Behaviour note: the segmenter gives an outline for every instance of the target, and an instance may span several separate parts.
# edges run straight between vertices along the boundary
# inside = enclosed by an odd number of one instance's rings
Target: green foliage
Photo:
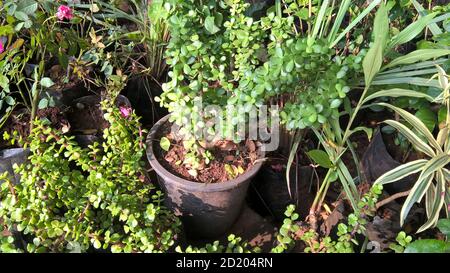
[[[253,253],[261,251],[257,248],[250,248],[247,242],[243,241],[241,237],[237,237],[232,234],[227,237],[229,243],[225,246],[221,245],[219,241],[215,241],[211,244],[207,244],[203,247],[196,247],[188,246],[184,250],[179,246],[176,247],[176,252],[181,253]]]
[[[396,242],[399,244],[395,244],[393,243],[389,245],[389,248],[395,251],[395,253],[403,253],[405,249],[406,246],[411,243],[412,239],[412,237],[411,236],[407,236],[405,232],[401,231],[397,236],[396,238]]]
[[[321,150],[312,150],[307,153],[315,163],[320,165],[321,167],[328,168],[332,168],[333,166],[333,165],[328,156],[327,153]]]
[[[15,171],[21,175],[21,184],[13,185],[2,175],[0,217],[9,230],[18,230],[27,240],[28,244],[24,252],[83,252],[93,249],[103,249],[115,252],[165,252],[174,244],[174,236],[179,232],[179,220],[161,205],[163,196],[145,178],[145,172],[141,159],[145,151],[144,142],[138,119],[134,113],[129,118],[123,118],[118,110],[111,101],[103,101],[102,106],[105,113],[105,119],[110,122],[110,127],[104,130],[103,144],[96,143],[85,149],[79,147],[72,137],[68,137],[51,128],[47,120],[35,120],[35,127],[31,133],[29,146],[31,151],[28,164],[16,166]],[[2,239],[2,251],[12,250],[10,239]]]
[[[347,219],[347,224],[339,223],[337,227],[338,229],[337,233],[338,239],[335,241],[330,237],[319,238],[319,235],[316,231],[311,229],[302,233],[298,224],[294,221],[298,219],[298,214],[294,213],[295,206],[289,205],[285,213],[287,217],[284,221],[284,223],[280,230],[278,237],[278,245],[271,251],[277,253],[286,251],[292,248],[295,244],[296,239],[304,242],[307,246],[304,251],[315,253],[351,253],[355,251],[354,247],[359,245],[358,241],[354,238],[356,234],[360,234],[365,235],[367,218],[374,215],[375,207],[378,197],[382,192],[382,185],[374,185],[361,199],[358,203],[358,211],[350,214]]]
[[[437,226],[442,233],[447,237],[445,240],[429,239],[420,239],[412,242],[412,236],[407,236],[405,232],[401,231],[398,235],[396,239],[398,244],[391,244],[389,247],[397,253],[450,253],[450,242],[447,240],[450,233],[449,225],[450,227],[450,219],[441,219],[438,221]]]
[[[404,252],[405,253],[450,253],[450,243],[447,243],[443,241],[434,239],[421,239],[423,240],[418,240],[411,243],[407,246]]]
[[[231,124],[223,124],[222,133],[227,137],[237,138],[231,134],[231,129],[239,122],[246,122],[245,113],[253,107],[264,105],[269,98],[287,93],[293,94],[282,114],[282,119],[289,129],[304,128],[321,124],[331,117],[337,118],[338,113],[337,109],[350,89],[347,84],[348,72],[361,69],[363,50],[359,56],[351,55],[347,57],[334,56],[335,52],[330,48],[327,40],[319,35],[306,37],[293,31],[295,16],[280,17],[270,10],[259,21],[245,15],[249,5],[240,0],[222,1],[202,5],[200,1],[191,0],[177,3],[170,18],[169,28],[172,34],[167,53],[171,80],[163,86],[165,92],[160,96],[161,105],[165,106],[172,113],[171,120],[182,126],[184,130],[193,135],[204,127],[207,113],[200,113],[200,101],[204,107],[211,105],[218,105],[232,117]],[[290,11],[296,14],[293,6],[289,6]],[[266,46],[263,41],[270,39],[270,43]]]
[[[388,104],[380,103],[380,105],[385,106],[393,110],[397,113],[408,123],[414,128],[414,131],[397,121],[391,120],[386,120],[385,122],[396,129],[413,144],[414,148],[418,151],[425,154],[430,159],[421,159],[410,162],[393,169],[380,177],[374,182],[377,184],[383,184],[396,182],[402,178],[414,173],[421,172],[416,182],[408,196],[402,208],[400,218],[400,224],[403,225],[406,217],[414,203],[420,202],[424,196],[428,220],[424,225],[419,228],[418,233],[436,225],[441,209],[444,208],[447,214],[450,198],[447,183],[449,179],[449,170],[445,167],[450,161],[450,146],[449,141],[450,137],[449,130],[450,123],[449,114],[450,109],[449,94],[450,86],[448,82],[448,77],[442,68],[438,67],[438,72],[437,76],[443,92],[434,100],[447,108],[447,118],[436,138],[423,122],[413,115],[404,110]]]
[[[289,205],[286,209],[285,214],[286,218],[285,218],[277,236],[278,244],[270,251],[274,253],[279,253],[287,251],[295,245],[295,241],[294,238],[296,238],[296,234],[300,229],[295,221],[298,220],[299,216],[295,211],[295,205]]]

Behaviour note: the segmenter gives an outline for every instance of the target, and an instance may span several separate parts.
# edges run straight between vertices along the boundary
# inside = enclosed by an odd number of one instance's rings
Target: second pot
[[[214,238],[224,234],[235,222],[241,211],[251,179],[256,175],[262,165],[261,161],[256,162],[249,170],[237,178],[224,182],[206,184],[191,181],[178,177],[167,170],[159,161],[156,155],[158,149],[156,149],[159,144],[158,134],[161,128],[169,120],[169,114],[156,123],[151,130],[147,138],[147,157],[152,167],[156,172],[158,176],[158,181],[165,193],[165,203],[167,207],[174,211],[176,215],[181,217],[186,233],[191,238]]]

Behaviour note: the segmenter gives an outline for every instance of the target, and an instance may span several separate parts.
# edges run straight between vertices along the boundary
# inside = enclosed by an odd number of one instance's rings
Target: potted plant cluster
[[[350,90],[347,83],[348,75],[361,67],[362,54],[333,58],[334,52],[332,46],[338,42],[337,32],[341,22],[336,22],[326,37],[325,22],[318,19],[310,33],[296,33],[295,16],[282,17],[280,6],[257,20],[246,14],[250,4],[236,0],[213,3],[198,1],[178,1],[169,18],[169,30],[173,34],[167,47],[167,61],[171,69],[169,73],[171,80],[163,85],[164,92],[159,99],[162,105],[171,113],[155,125],[148,138],[149,146],[148,156],[151,164],[158,174],[169,197],[170,206],[176,208],[186,219],[188,226],[202,234],[219,234],[227,229],[237,217],[250,180],[261,165],[261,144],[250,139],[250,130],[256,128],[250,113],[268,104],[271,98],[288,94],[291,98],[282,110],[282,122],[286,124],[288,129],[302,129],[323,124],[329,119],[338,119],[338,108]],[[172,123],[179,126],[179,130],[168,130]],[[248,130],[247,135],[238,128]],[[251,158],[247,164],[245,157]],[[304,80],[305,85],[298,84]]]

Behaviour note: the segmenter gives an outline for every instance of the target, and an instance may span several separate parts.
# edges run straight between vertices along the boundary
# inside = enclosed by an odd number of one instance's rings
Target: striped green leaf
[[[426,16],[426,11],[421,4],[416,1],[418,0],[412,0],[412,2],[414,6],[419,13],[420,16]],[[430,25],[428,27],[435,36],[442,34],[442,31],[436,23],[430,23]]]
[[[400,78],[381,79],[383,80],[375,79],[372,83],[372,85],[386,85],[403,84],[407,84],[419,86],[431,87],[440,88],[439,81],[432,79],[417,77],[398,77]]]
[[[408,139],[408,140],[415,148],[417,150],[424,153],[430,157],[434,157],[435,153],[432,148],[419,137],[411,130],[407,127],[399,122],[392,120],[386,120],[383,122],[393,127],[399,131],[402,135]]]
[[[431,158],[423,168],[423,170],[419,177],[419,179],[427,177],[433,173],[439,170],[442,170],[450,161],[450,155],[446,154],[439,154],[432,158]]]
[[[444,204],[445,185],[445,181],[442,175],[442,172],[437,172],[436,176],[437,178],[436,193],[434,196],[434,198],[430,214],[428,218],[427,222],[418,229],[417,233],[419,233],[427,229],[436,225],[439,218],[439,213],[442,208]]]
[[[400,77],[411,77],[413,76],[428,75],[437,73],[435,68],[430,68],[428,69],[415,70],[409,71],[405,71],[393,73],[385,74],[378,74],[375,78],[375,80],[385,80],[394,79]]]
[[[409,194],[402,207],[400,214],[400,226],[403,226],[404,222],[411,208],[426,192],[434,177],[434,174],[432,174],[427,177],[418,180],[414,185]]]
[[[389,108],[393,110],[397,113],[411,125],[421,134],[426,138],[428,142],[432,147],[436,149],[436,151],[442,152],[441,146],[439,144],[431,133],[426,126],[420,119],[408,112],[402,109],[386,103],[378,103],[378,105],[384,106]]]
[[[392,47],[406,43],[410,41],[420,34],[423,30],[432,20],[435,17],[436,13],[432,13],[427,15],[420,18],[416,21],[412,23],[398,34],[392,38],[388,46]]]
[[[383,60],[383,53],[386,45],[388,30],[389,26],[388,13],[386,6],[382,3],[379,8],[375,17],[373,30],[374,36],[374,40],[373,44],[368,51],[363,61],[363,69],[365,78],[365,82],[366,86],[369,86],[375,76],[380,70]]]
[[[431,102],[433,101],[433,97],[432,97],[427,94],[420,92],[407,89],[394,88],[392,89],[386,90],[382,90],[374,93],[368,96],[363,100],[363,105],[367,102],[376,98],[383,97],[410,97],[423,98]]]
[[[445,168],[442,169],[445,180],[450,181],[450,170],[449,170]]]
[[[439,59],[431,61],[424,61],[417,63],[396,68],[381,72],[378,74],[381,75],[396,73],[414,70],[428,69],[430,67],[434,67],[435,65],[439,65],[445,63],[449,59],[445,59],[441,58],[443,59]]]
[[[392,61],[380,70],[384,70],[388,68],[400,65],[411,64],[420,61],[425,61],[430,59],[448,55],[450,54],[450,50],[444,49],[420,49],[412,52],[403,56],[397,58]]]
[[[430,217],[433,206],[434,199],[435,199],[436,188],[432,183],[428,188],[426,193],[425,196],[425,203],[426,213],[428,218]]]
[[[422,169],[426,164],[429,161],[424,159],[420,159],[418,160],[412,161],[399,166],[387,172],[378,178],[374,183],[377,184],[386,184],[394,182],[402,179],[412,174],[422,171]]]
[[[348,170],[341,160],[339,160],[338,168],[337,169],[337,173],[340,181],[343,187],[345,193],[352,206],[353,210],[356,211],[358,210],[357,201],[359,197],[357,193],[355,193],[356,187],[353,180],[351,176],[349,176]]]

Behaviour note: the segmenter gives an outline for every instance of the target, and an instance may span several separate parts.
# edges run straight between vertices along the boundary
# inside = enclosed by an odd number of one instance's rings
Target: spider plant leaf
[[[434,58],[445,56],[450,54],[450,50],[446,49],[420,49],[412,52],[403,56],[397,58],[393,60],[382,68],[382,71],[388,68],[400,65],[411,64],[420,61],[425,61]]]
[[[449,170],[445,168],[442,169],[444,177],[446,181],[450,181],[450,170]]]
[[[349,25],[339,34],[337,38],[332,41],[329,47],[332,48],[354,27],[369,13],[382,1],[380,0],[373,0],[367,8],[362,11]],[[343,18],[348,8],[348,4],[347,6],[341,6],[340,10],[344,10],[342,15],[339,13],[337,14],[343,17],[339,20],[336,20],[335,23],[332,28],[332,34],[334,37],[333,31],[338,31],[336,30],[340,27]],[[341,18],[341,17],[337,17],[337,18]]]
[[[428,188],[426,193],[425,196],[425,203],[426,213],[428,218],[430,217],[433,206],[433,203],[435,199],[436,189],[436,188],[432,183]]]
[[[417,231],[417,233],[419,233],[431,227],[434,227],[439,219],[439,213],[442,208],[444,204],[445,185],[445,181],[443,177],[442,172],[437,172],[436,174],[437,182],[436,189],[436,193],[434,197],[433,202],[431,209],[430,214],[426,223],[420,227]]]
[[[378,105],[384,106],[389,108],[395,111],[396,112],[411,125],[421,134],[425,137],[430,145],[435,149],[440,152],[442,152],[442,151],[441,147],[432,134],[427,128],[425,124],[419,119],[415,116],[408,112],[402,109],[386,103],[378,103]]]
[[[421,171],[428,161],[428,160],[423,159],[419,159],[419,160],[412,161],[399,166],[385,173],[377,179],[374,183],[375,184],[386,184],[398,181],[410,175]]]
[[[449,128],[447,127],[441,128],[437,136],[437,141],[439,146],[443,147],[447,139],[448,141],[449,137]]]
[[[416,183],[414,185],[409,194],[402,207],[400,214],[400,226],[403,226],[404,222],[405,219],[413,205],[425,194],[434,177],[434,173],[432,173],[426,177],[424,177],[420,176]]]
[[[426,177],[439,170],[442,170],[450,161],[450,155],[443,153],[437,155],[429,160],[425,166],[424,165],[423,170],[419,177],[419,181],[422,178]]]
[[[374,93],[368,96],[363,100],[363,105],[367,102],[376,98],[383,97],[410,97],[423,98],[431,102],[435,99],[427,94],[420,92],[412,90],[407,89],[393,88],[394,89],[382,90]]]
[[[383,122],[393,127],[399,131],[402,135],[408,139],[411,143],[418,151],[422,152],[431,157],[433,157],[436,155],[432,148],[411,130],[407,127],[399,122],[392,120],[386,120]]]
[[[392,38],[388,45],[391,48],[398,45],[404,44],[412,40],[413,39],[422,32],[425,27],[429,24],[436,15],[436,13],[432,13],[425,16],[421,17],[416,21],[412,23],[395,36]]]

